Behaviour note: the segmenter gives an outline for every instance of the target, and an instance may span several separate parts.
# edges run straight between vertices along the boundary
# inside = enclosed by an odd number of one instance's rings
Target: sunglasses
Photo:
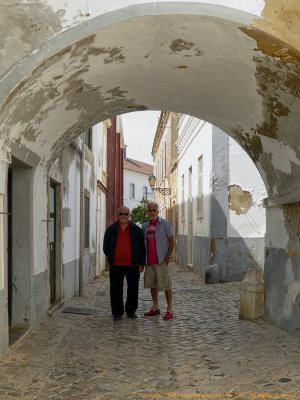
[[[130,214],[127,212],[120,212],[119,215],[121,216],[125,215],[123,216],[127,216]]]
[[[158,210],[154,209],[148,209],[148,212],[156,212]]]

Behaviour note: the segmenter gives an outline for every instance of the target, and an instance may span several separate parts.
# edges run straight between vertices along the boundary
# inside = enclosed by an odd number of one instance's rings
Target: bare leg
[[[153,302],[153,309],[154,311],[158,309],[159,308],[158,305],[158,289],[156,288],[151,288],[151,294]]]
[[[166,290],[165,293],[167,304],[167,311],[171,313],[172,313],[172,289],[168,289],[170,290]]]

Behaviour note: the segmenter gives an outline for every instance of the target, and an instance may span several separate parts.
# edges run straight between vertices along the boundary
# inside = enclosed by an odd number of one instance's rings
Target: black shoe
[[[134,318],[132,319],[137,318],[137,315],[134,313],[127,313],[127,317],[130,318]]]
[[[115,315],[113,316],[114,320],[122,320],[122,315]]]

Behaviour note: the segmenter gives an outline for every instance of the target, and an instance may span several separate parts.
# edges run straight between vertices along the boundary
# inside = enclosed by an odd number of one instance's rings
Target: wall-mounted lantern
[[[156,183],[156,179],[155,175],[151,174],[150,174],[148,179],[150,187],[151,187],[152,191],[157,191],[163,195],[170,195],[171,193],[171,188],[165,188],[155,187]]]

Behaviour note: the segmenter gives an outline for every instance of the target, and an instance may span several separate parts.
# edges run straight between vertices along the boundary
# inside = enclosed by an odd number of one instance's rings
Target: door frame
[[[191,166],[188,171],[188,200],[188,264],[193,264],[193,213],[193,203],[192,182],[193,177],[192,172],[192,166]]]
[[[62,187],[61,183],[56,181],[48,176],[48,245],[47,243],[48,249],[48,309],[52,308],[59,302],[63,299],[63,289],[62,266],[62,200]],[[51,262],[50,251],[50,194],[51,187],[55,187],[55,215],[56,219],[55,230],[55,257],[54,261],[55,267],[55,292],[54,297],[55,298],[51,299],[51,279],[50,264]]]

